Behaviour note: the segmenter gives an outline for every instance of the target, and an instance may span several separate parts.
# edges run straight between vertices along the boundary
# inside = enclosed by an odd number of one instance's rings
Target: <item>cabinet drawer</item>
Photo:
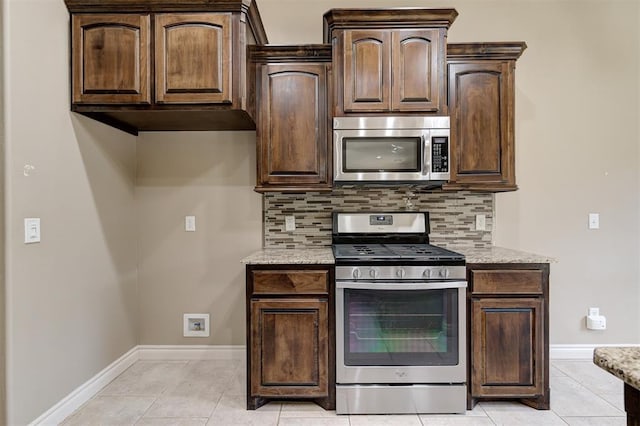
[[[294,271],[277,270],[253,271],[253,294],[328,294],[328,286],[329,282],[328,275],[328,271],[324,270]]]
[[[543,271],[539,270],[474,270],[471,272],[472,278],[472,294],[542,294],[543,290]]]

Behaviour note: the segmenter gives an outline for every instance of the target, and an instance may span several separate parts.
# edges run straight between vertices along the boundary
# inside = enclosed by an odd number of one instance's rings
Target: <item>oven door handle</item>
[[[336,288],[349,289],[380,290],[433,290],[455,288],[467,288],[467,281],[448,281],[426,282],[374,282],[368,281],[364,282],[360,281],[336,281]]]

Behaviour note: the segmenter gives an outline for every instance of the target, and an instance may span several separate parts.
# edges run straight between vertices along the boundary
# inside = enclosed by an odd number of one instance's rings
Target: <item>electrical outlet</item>
[[[475,229],[478,231],[482,231],[486,230],[486,215],[482,214],[477,214],[475,217]]]
[[[296,228],[295,220],[295,216],[289,215],[291,216],[285,216],[285,231],[294,231]]]
[[[606,317],[600,314],[598,307],[589,307],[588,312],[586,319],[586,325],[587,329],[592,330],[606,330]]]

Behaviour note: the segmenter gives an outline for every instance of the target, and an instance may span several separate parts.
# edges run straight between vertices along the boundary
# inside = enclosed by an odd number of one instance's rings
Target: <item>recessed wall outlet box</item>
[[[195,216],[185,216],[185,231],[190,232],[195,232],[196,228],[196,220]]]
[[[41,241],[41,237],[40,218],[24,218],[24,243],[28,244],[33,243],[37,243]]]
[[[602,316],[599,312],[599,308],[591,308],[591,306],[588,310],[588,314],[586,318],[586,325],[587,329],[594,330],[606,330],[606,317]]]
[[[599,213],[589,213],[588,220],[588,225],[589,229],[599,229]]]
[[[483,231],[486,230],[486,215],[482,214],[479,214],[475,215],[475,229],[479,231]]]
[[[291,216],[285,216],[285,230],[288,231],[293,231],[296,229],[295,220],[295,216],[289,215]]]
[[[183,319],[183,333],[184,337],[210,337],[210,314],[189,314],[184,314]]]

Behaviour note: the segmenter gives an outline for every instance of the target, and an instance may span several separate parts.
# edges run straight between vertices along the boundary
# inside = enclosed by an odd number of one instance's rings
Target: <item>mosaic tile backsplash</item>
[[[329,192],[285,193],[268,193],[263,195],[264,248],[300,248],[312,246],[327,246],[331,245],[332,211],[361,212],[359,211],[429,211],[431,224],[430,243],[437,245],[453,245],[483,248],[491,246],[494,211],[494,194],[463,191],[453,192],[422,192],[414,189],[391,188],[339,188]],[[484,214],[486,218],[486,231],[475,231],[475,214]],[[288,214],[296,217],[296,231],[285,231],[285,218]]]

